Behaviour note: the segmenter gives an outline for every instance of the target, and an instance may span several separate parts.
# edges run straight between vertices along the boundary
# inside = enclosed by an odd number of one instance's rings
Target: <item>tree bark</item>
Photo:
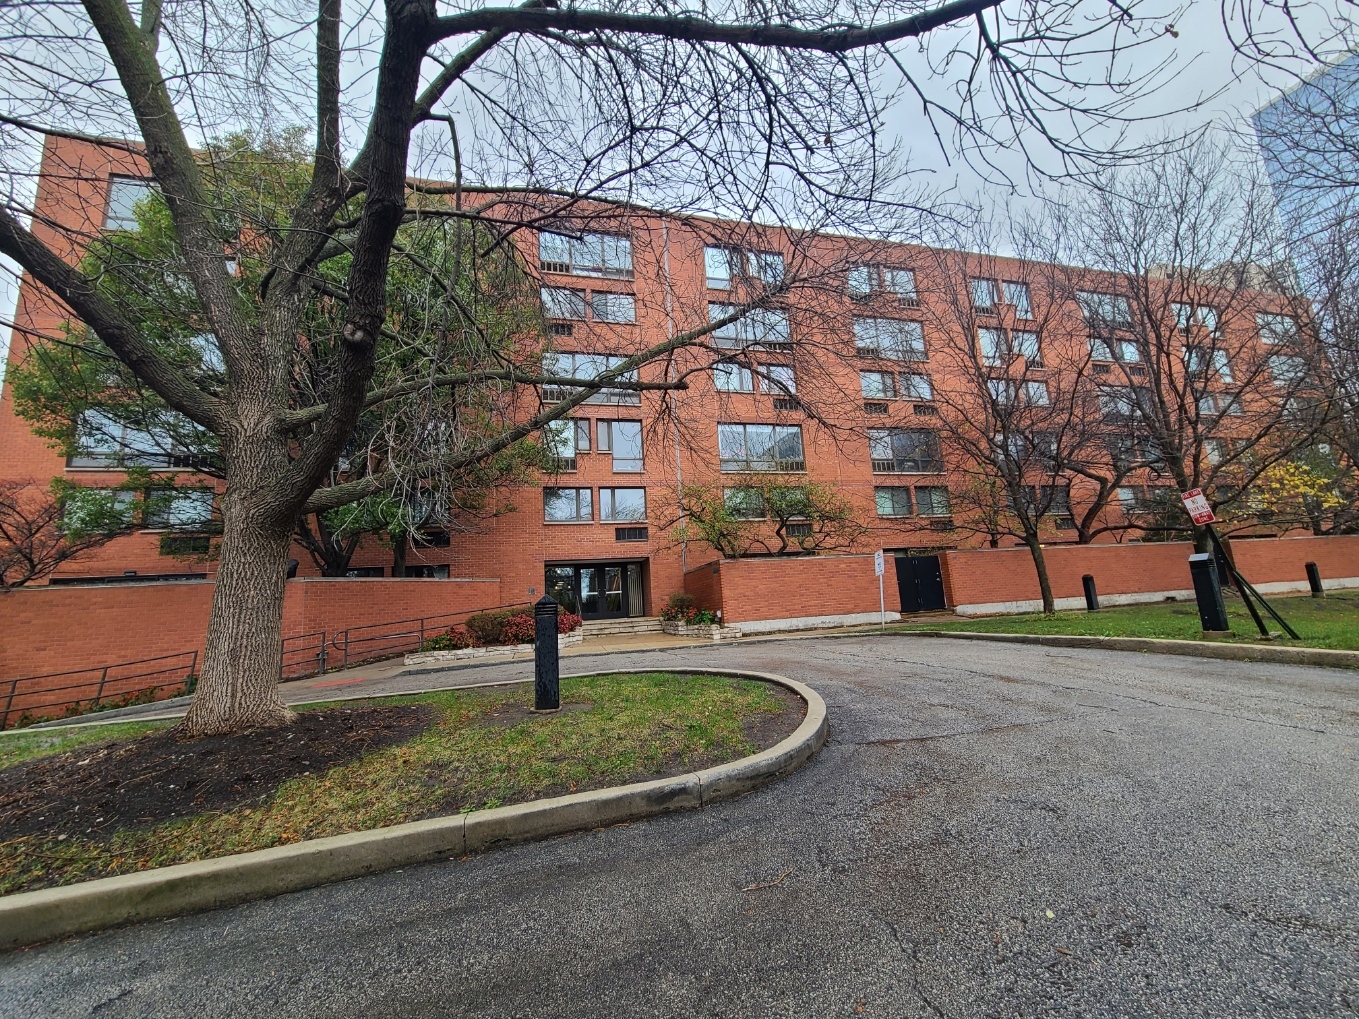
[[[1044,615],[1050,615],[1055,612],[1055,605],[1043,549],[1037,535],[1026,535],[1025,540],[1033,559],[1039,583]]]
[[[408,541],[407,535],[403,534],[398,536],[392,536],[393,556],[391,576],[395,578],[405,578],[406,561]]]

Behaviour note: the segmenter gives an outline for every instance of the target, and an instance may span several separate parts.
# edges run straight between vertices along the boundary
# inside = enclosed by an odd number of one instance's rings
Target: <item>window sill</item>
[[[548,526],[592,525],[596,522],[592,519],[584,520],[568,520],[558,521],[544,520],[543,523]]]

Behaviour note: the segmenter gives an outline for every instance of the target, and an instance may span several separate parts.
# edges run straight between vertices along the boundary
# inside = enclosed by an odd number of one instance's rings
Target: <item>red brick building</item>
[[[840,554],[887,550],[927,571],[931,555],[985,542],[961,508],[958,489],[970,476],[941,422],[941,408],[966,408],[970,381],[958,369],[965,351],[994,366],[992,381],[1039,403],[1061,387],[1062,365],[1107,375],[1106,360],[1132,375],[1114,337],[1092,343],[1089,304],[1110,288],[1090,273],[1085,307],[1055,292],[1030,265],[1003,258],[626,210],[612,210],[563,233],[525,231],[519,236],[526,263],[540,272],[552,343],[547,368],[574,377],[722,315],[757,286],[794,281],[773,307],[715,332],[712,345],[741,359],[713,370],[712,352],[686,350],[642,368],[642,381],[687,380],[688,388],[671,391],[604,391],[575,410],[557,438],[560,471],[501,499],[495,516],[468,532],[411,546],[406,563],[418,577],[498,578],[503,602],[528,600],[549,590],[593,616],[654,615],[692,572],[721,557],[712,546],[679,534],[681,490],[701,485],[722,493],[725,479],[771,471],[824,484],[851,501],[863,530]],[[73,261],[101,230],[128,225],[132,203],[144,192],[146,167],[129,152],[54,138],[46,142],[34,230]],[[60,567],[52,583],[212,576],[213,564],[168,541],[211,513],[211,499],[181,496],[166,528],[149,528]],[[65,459],[16,415],[10,386],[0,398],[0,478],[113,485],[124,477],[98,448]],[[69,314],[26,276],[20,291],[9,361],[18,363],[41,336],[60,336]],[[1075,540],[1068,521],[1089,499],[1089,484],[1073,477],[1069,493],[1052,501],[1049,537],[1056,542]],[[1103,518],[1116,525],[1148,485],[1166,485],[1165,477],[1144,471],[1129,476]],[[356,576],[389,575],[392,548],[373,539],[353,557]],[[1220,326],[1269,357],[1255,319],[1239,316]],[[158,472],[179,470],[183,487],[194,471],[169,457],[150,464]],[[317,572],[299,548],[302,575]]]

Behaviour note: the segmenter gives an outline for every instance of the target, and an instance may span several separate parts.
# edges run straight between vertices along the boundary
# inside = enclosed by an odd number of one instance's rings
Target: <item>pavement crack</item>
[[[896,943],[901,954],[911,961],[911,987],[920,999],[930,1010],[933,1014],[942,1018],[947,1015],[924,990],[921,984],[919,969],[920,963],[918,953],[914,945],[908,946],[903,940],[896,926],[891,920],[883,919],[884,924]]]
[[[967,736],[985,735],[1015,731],[1023,729],[1047,725],[1066,720],[1060,716],[1054,718],[1023,722],[936,734],[912,737],[882,739],[863,741],[848,741],[848,745],[857,746],[896,746],[910,743],[935,741]]]

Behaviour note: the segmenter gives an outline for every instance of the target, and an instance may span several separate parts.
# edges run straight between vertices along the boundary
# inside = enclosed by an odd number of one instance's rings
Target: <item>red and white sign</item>
[[[1216,521],[1215,515],[1201,489],[1196,488],[1181,494],[1181,498],[1192,520],[1195,525],[1207,525]]]

